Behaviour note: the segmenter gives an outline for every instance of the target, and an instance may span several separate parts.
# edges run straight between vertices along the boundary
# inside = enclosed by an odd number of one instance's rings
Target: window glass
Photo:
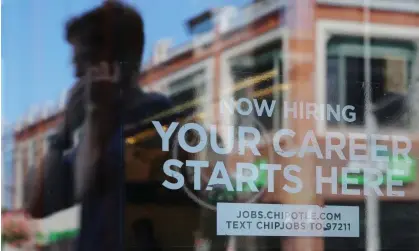
[[[357,116],[356,120],[346,123],[353,126],[365,126],[365,122],[366,96],[366,87],[365,83],[366,73],[366,65],[370,67],[371,91],[371,103],[374,107],[374,112],[379,127],[386,126],[409,128],[409,104],[402,98],[407,96],[413,73],[412,62],[415,59],[411,56],[416,54],[416,50],[414,41],[389,40],[373,38],[371,42],[371,47],[369,51],[371,55],[370,59],[366,59],[362,52],[363,46],[360,38],[354,37],[333,37],[328,44],[329,55],[327,60],[328,90],[328,104],[350,105],[354,106]],[[333,119],[330,124],[336,123]]]
[[[16,214],[27,213],[30,217],[30,234],[17,234],[13,227],[1,226],[4,250],[70,250],[247,251],[280,250],[292,251],[387,250],[419,251],[419,0],[209,0],[151,0],[70,0],[21,1],[3,0],[2,5],[3,35],[1,55],[2,85],[2,206]]]
[[[169,95],[174,105],[184,112],[190,112],[194,113],[199,111],[199,107],[202,106],[204,95],[206,88],[205,73],[206,72],[202,70],[176,80],[172,81],[168,84]]]
[[[265,102],[268,107],[272,106],[274,102],[279,104],[282,96],[282,81],[283,77],[282,70],[282,63],[279,49],[275,49],[281,46],[279,40],[269,44],[263,45],[259,48],[255,48],[254,51],[237,56],[231,60],[231,74],[235,83],[233,87],[234,93],[234,100],[238,100],[242,98],[249,100],[256,100],[259,102]],[[275,122],[278,122],[279,115],[277,112],[270,114],[265,114],[259,117],[256,110],[252,111],[253,117],[258,117],[257,122],[252,121],[251,124],[256,124],[255,126],[263,128],[268,131],[275,127]],[[235,116],[236,125],[244,125],[249,118],[236,113]],[[252,109],[249,104],[243,102],[240,109],[247,110]]]

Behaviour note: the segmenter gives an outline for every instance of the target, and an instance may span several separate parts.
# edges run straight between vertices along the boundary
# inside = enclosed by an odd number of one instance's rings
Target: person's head
[[[139,13],[134,9],[122,3],[114,1],[108,1],[100,6],[68,21],[66,28],[66,40],[72,45],[73,51],[73,63],[75,64],[76,76],[80,77],[84,75],[89,65],[105,62],[110,64],[119,63],[121,68],[130,71],[138,71],[140,67],[144,44],[144,38],[143,21]]]

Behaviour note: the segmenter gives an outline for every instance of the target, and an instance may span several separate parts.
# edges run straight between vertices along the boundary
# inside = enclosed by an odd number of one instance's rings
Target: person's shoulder
[[[128,113],[125,129],[131,131],[131,129],[135,131],[142,130],[146,129],[152,125],[151,122],[152,120],[167,121],[175,120],[177,116],[172,110],[174,106],[170,98],[162,94],[152,92],[154,93],[146,93],[142,95],[141,100],[137,106]]]

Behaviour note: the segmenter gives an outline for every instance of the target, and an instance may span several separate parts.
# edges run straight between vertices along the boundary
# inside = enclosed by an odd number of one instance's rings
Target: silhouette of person
[[[144,43],[143,21],[139,13],[127,5],[114,1],[107,1],[98,7],[70,20],[66,27],[66,39],[72,46],[75,71],[77,82],[70,90],[62,124],[58,128],[56,135],[50,140],[47,154],[40,165],[29,172],[26,187],[25,207],[34,218],[41,218],[79,203],[82,207],[81,211],[80,232],[77,243],[77,251],[103,250],[122,250],[124,239],[123,223],[124,219],[124,141],[126,137],[141,129],[123,130],[125,124],[135,124],[152,115],[171,108],[170,99],[158,94],[145,94],[138,86],[138,78]],[[83,137],[77,147],[73,146],[72,138],[75,130],[81,128]]]

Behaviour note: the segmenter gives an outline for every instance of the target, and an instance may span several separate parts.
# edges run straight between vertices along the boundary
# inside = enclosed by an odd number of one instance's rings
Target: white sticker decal
[[[230,203],[217,203],[217,235],[242,236],[294,236],[339,237],[359,237],[359,207],[355,206],[327,206],[323,208],[315,205],[290,205],[268,204]]]

